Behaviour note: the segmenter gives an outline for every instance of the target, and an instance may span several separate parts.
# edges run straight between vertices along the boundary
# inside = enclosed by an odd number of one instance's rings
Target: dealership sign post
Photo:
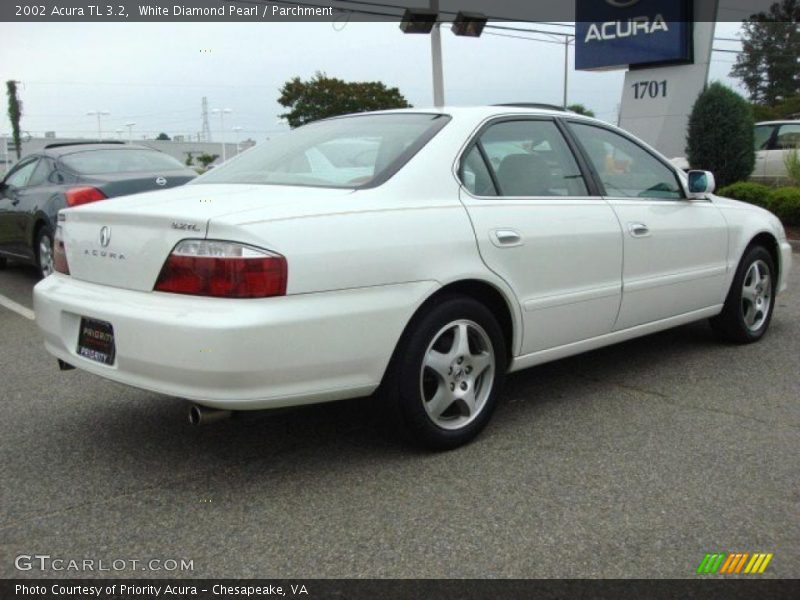
[[[689,114],[694,103],[707,81],[718,2],[694,2],[690,0],[576,0],[576,68],[582,70],[602,70],[628,68],[625,79],[618,125],[643,139],[668,156],[684,156]]]

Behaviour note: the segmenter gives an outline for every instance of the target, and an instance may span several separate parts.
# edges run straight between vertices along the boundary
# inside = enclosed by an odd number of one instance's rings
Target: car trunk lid
[[[171,171],[111,174],[107,175],[84,177],[81,182],[101,190],[109,198],[122,196],[145,192],[172,188],[183,185],[196,177],[195,173],[187,169]]]
[[[168,256],[178,242],[184,239],[206,238],[208,224],[211,219],[260,209],[259,214],[273,214],[281,218],[292,215],[307,214],[310,206],[321,206],[352,193],[350,189],[332,189],[253,185],[195,184],[174,189],[110,199],[62,211],[62,235],[71,276],[84,281],[133,290],[151,291]]]

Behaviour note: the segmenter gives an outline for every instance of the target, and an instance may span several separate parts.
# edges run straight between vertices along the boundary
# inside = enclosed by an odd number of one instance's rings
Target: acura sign
[[[623,68],[630,66],[677,64],[692,62],[692,0],[576,0],[576,68],[580,70]]]

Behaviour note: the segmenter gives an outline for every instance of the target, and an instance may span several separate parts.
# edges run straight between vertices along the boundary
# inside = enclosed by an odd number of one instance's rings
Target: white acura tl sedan
[[[47,347],[65,369],[73,366],[124,384],[192,400],[194,419],[237,411],[329,401],[374,393],[391,404],[402,427],[419,442],[433,448],[452,448],[473,438],[489,421],[506,373],[704,318],[727,340],[752,343],[764,335],[790,268],[791,250],[779,220],[763,209],[713,195],[713,175],[703,172],[682,173],[650,147],[606,123],[538,105],[369,112],[315,122],[260,145],[183,187],[85,205],[60,212],[55,257],[56,273],[39,283],[34,290],[35,313]]]

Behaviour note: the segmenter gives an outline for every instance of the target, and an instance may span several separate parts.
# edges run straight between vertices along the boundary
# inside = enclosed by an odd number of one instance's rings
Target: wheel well
[[[751,241],[748,247],[759,245],[765,247],[772,257],[776,270],[776,281],[779,281],[781,265],[780,262],[780,254],[777,240],[774,236],[766,232],[762,232],[754,237]]]
[[[496,318],[500,326],[505,340],[507,355],[510,360],[513,355],[513,346],[514,330],[512,314],[508,303],[502,293],[489,283],[479,280],[460,280],[446,285],[438,290],[425,301],[415,313],[415,317],[433,303],[443,296],[458,294],[469,297],[479,302],[488,308]]]

